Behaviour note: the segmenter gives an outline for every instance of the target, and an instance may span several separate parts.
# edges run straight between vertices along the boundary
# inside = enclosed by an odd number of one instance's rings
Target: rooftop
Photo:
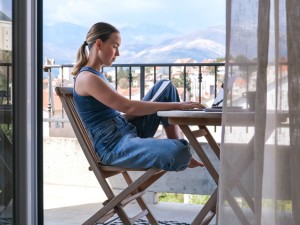
[[[11,17],[10,19],[7,15],[0,11],[0,21],[11,21]]]

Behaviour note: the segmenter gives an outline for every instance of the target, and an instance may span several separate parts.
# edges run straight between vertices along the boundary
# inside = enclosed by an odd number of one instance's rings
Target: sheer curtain
[[[227,0],[226,12],[227,18],[226,58],[225,95],[224,111],[222,121],[222,133],[218,212],[218,225],[252,224],[273,225],[300,225],[300,219],[300,21],[300,0]]]

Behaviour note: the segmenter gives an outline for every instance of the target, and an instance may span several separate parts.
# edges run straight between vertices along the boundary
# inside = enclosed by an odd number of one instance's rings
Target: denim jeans
[[[158,117],[156,113],[155,114],[143,116],[129,122],[124,116],[120,115],[102,122],[101,125],[91,129],[90,132],[91,137],[94,143],[97,154],[100,158],[102,163],[108,165],[112,165],[127,168],[149,168],[153,167],[163,169],[169,171],[178,171],[186,169],[191,157],[191,153],[187,141],[174,139],[157,139],[152,138],[161,122],[164,126],[168,126],[167,119]],[[179,101],[177,90],[173,85],[169,85],[164,92],[156,101],[161,102],[166,102]],[[143,100],[146,101],[151,99],[163,81],[159,81],[147,94]]]

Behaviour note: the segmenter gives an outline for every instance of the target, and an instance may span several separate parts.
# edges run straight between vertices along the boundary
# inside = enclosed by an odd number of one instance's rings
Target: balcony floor
[[[45,210],[44,214],[45,221],[44,225],[76,225],[81,224],[87,219],[95,213],[98,209],[102,207],[102,203],[93,203],[89,204],[85,204],[81,205],[58,208],[49,209]],[[190,224],[201,209],[200,205],[189,204],[171,203],[159,203],[155,204],[147,204],[152,211],[158,221],[165,222],[161,224],[170,224],[183,225]],[[127,213],[131,216],[135,215],[138,210],[138,205],[133,203],[126,206]],[[213,225],[216,223],[214,218],[213,221],[209,224]]]
[[[98,182],[93,173],[88,170],[88,163],[77,143],[74,138],[45,138],[44,145],[44,225],[78,225],[84,222],[102,207],[102,203],[106,198]],[[160,203],[154,204],[147,204],[158,221],[177,221],[177,225],[190,224],[201,209],[202,205],[177,203]],[[131,218],[138,213],[137,204],[129,204],[125,208]],[[212,219],[211,225],[216,224],[215,219]],[[148,202],[153,202],[150,198]],[[144,197],[147,199],[146,194]]]

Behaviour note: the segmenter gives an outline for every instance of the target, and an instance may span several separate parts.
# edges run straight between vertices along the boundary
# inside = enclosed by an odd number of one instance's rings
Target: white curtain
[[[218,216],[217,221],[219,225],[251,224],[260,225],[300,225],[300,219],[300,0],[227,0],[226,13],[226,29],[227,33],[226,44],[226,73],[224,85],[225,91],[224,113],[222,119],[222,134],[218,209]]]

